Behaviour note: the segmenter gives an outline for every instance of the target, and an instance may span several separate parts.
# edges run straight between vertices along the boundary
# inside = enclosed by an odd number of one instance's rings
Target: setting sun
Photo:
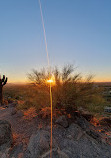
[[[50,79],[46,81],[49,83],[53,83],[53,81],[54,80]]]
[[[51,78],[47,80],[47,83],[51,83],[55,84],[55,78],[53,74]]]

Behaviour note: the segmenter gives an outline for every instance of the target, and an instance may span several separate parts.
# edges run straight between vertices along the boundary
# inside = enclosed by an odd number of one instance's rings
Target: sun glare
[[[53,81],[54,80],[50,79],[46,81],[49,83],[53,83]]]
[[[47,80],[47,83],[50,83],[55,84],[55,77],[53,75],[51,78]]]

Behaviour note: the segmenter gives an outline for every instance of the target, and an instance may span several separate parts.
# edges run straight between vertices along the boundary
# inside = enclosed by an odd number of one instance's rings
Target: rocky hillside
[[[39,116],[34,118],[30,120],[26,120],[25,121],[23,112],[19,111],[16,110],[16,103],[12,103],[5,107],[1,107],[0,112],[0,158],[50,158],[50,121],[49,119],[45,119],[39,118]],[[64,115],[61,116],[55,120],[54,119],[53,126],[53,145],[52,154],[53,158],[111,158],[111,147],[110,142],[108,142],[104,134],[98,132],[96,127],[94,126],[89,122],[82,116],[75,112],[73,118],[69,118]]]

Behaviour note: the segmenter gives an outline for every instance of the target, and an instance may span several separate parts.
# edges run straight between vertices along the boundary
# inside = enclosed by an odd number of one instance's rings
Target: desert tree
[[[100,104],[102,103],[97,101],[103,100],[99,98],[102,98],[101,93],[99,88],[95,86],[95,84],[93,81],[93,75],[89,75],[84,81],[81,73],[76,73],[76,68],[72,65],[65,65],[61,70],[57,67],[53,68],[52,71],[51,71],[54,76],[55,80],[53,81],[55,82],[52,86],[53,103],[53,107],[60,110],[60,109],[64,109],[69,112],[73,111],[78,109],[78,107],[82,107],[87,108],[91,105],[97,106],[96,105]],[[31,74],[28,74],[28,77],[31,83],[32,83],[35,85],[39,85],[40,87],[43,85],[45,85],[46,89],[44,88],[43,87],[43,91],[47,90],[47,94],[49,89],[47,87],[49,86],[46,81],[48,79],[49,75],[49,71],[47,69],[43,69],[39,71],[35,70],[33,70]],[[99,99],[97,99],[98,97]]]

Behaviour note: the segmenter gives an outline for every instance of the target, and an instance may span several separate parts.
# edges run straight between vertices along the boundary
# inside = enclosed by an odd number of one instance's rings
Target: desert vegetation
[[[0,158],[4,154],[8,157],[19,157],[24,158],[31,157],[29,158],[40,157],[50,157],[50,152],[52,151],[53,157],[60,157],[64,158],[64,155],[69,158],[76,157],[81,157],[81,153],[87,157],[97,157],[99,154],[101,158],[105,156],[107,151],[107,158],[111,153],[111,129],[111,121],[109,116],[106,117],[104,114],[104,108],[107,104],[103,96],[103,88],[101,89],[93,80],[92,74],[85,79],[80,73],[76,73],[76,68],[72,65],[65,65],[61,70],[56,67],[51,69],[51,73],[46,69],[36,70],[32,70],[32,72],[27,75],[29,81],[28,84],[8,84],[4,88],[4,105],[0,107],[0,121],[1,145],[1,149]],[[53,109],[52,126],[51,123],[50,92],[50,88],[51,86],[52,94]],[[52,143],[55,147],[51,149],[51,126],[52,128]]]
[[[76,73],[75,68],[73,65],[66,65],[61,69],[63,70],[60,70],[56,67],[52,69],[52,73],[53,79],[52,88],[53,106],[53,110],[64,111],[68,113],[70,113],[79,109],[84,109],[94,113],[102,112],[104,108],[105,105],[107,104],[102,95],[102,89],[96,86],[96,85],[93,81],[93,77],[94,76],[90,75],[85,79],[83,79],[83,77],[80,73]],[[28,109],[32,107],[34,107],[37,111],[38,112],[42,110],[43,108],[47,110],[49,109],[50,105],[50,96],[49,91],[50,85],[47,81],[49,78],[49,72],[48,70],[43,68],[39,71],[34,69],[31,73],[30,72],[27,76],[29,80],[29,84],[25,85],[7,86],[5,89],[5,97],[9,100],[13,99],[22,101],[19,104],[18,109]]]

